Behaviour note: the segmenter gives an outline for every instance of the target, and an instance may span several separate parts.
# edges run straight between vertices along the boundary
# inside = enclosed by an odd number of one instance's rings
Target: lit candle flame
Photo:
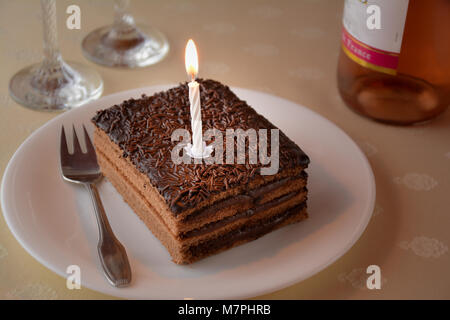
[[[198,71],[198,56],[196,47],[194,41],[190,38],[186,45],[185,54],[185,63],[186,71],[191,78],[192,81],[194,81],[197,75]]]

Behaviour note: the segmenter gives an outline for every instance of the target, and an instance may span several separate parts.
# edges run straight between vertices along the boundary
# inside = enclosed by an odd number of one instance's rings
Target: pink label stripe
[[[397,69],[399,58],[399,56],[394,53],[383,53],[376,49],[370,47],[366,45],[362,45],[355,40],[344,28],[342,34],[342,41],[344,46],[347,50],[358,58],[367,62],[371,64],[385,68],[393,69]]]

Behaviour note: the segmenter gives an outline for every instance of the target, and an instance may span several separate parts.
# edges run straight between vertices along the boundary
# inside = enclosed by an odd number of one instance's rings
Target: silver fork
[[[84,136],[87,152],[83,154],[76,132],[74,125],[73,128],[73,143],[74,151],[71,155],[68,150],[64,127],[62,125],[60,147],[60,159],[62,175],[65,180],[75,183],[83,184],[88,190],[94,204],[95,212],[99,230],[98,252],[105,275],[110,284],[116,287],[123,287],[128,285],[131,281],[131,269],[125,249],[115,236],[109,223],[97,189],[95,184],[102,177],[97,160],[95,150],[84,125],[83,126]]]

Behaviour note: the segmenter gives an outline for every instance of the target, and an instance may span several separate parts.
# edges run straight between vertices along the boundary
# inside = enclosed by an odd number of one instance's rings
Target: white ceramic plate
[[[220,299],[252,297],[276,290],[303,280],[322,270],[344,254],[357,240],[365,229],[373,211],[375,196],[374,176],[366,158],[353,141],[339,128],[313,111],[289,101],[264,93],[236,88],[234,92],[280,128],[308,154],[311,160],[309,175],[309,220],[283,228],[257,240],[187,266],[180,266],[172,263],[167,251],[123,201],[121,197],[108,182],[101,182],[100,193],[113,229],[127,250],[133,272],[133,281],[130,287],[118,289],[110,286],[103,276],[96,249],[98,233],[92,206],[88,195],[84,188],[62,181],[59,166],[59,136],[62,124],[69,128],[73,122],[79,128],[83,122],[92,130],[90,119],[98,109],[105,108],[129,98],[165,90],[170,86],[155,86],[114,94],[60,115],[33,133],[19,148],[10,161],[3,177],[1,199],[4,216],[10,229],[22,246],[41,263],[65,278],[68,265],[78,265],[81,269],[81,281],[83,286],[111,295],[128,298],[172,299],[193,298]]]

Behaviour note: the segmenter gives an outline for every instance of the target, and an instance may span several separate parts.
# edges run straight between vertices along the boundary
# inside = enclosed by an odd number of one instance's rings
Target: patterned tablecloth
[[[282,299],[317,299],[450,298],[450,256],[448,249],[450,242],[450,111],[427,125],[412,127],[394,127],[373,122],[357,115],[348,109],[341,100],[336,89],[336,68],[339,51],[343,2],[339,0],[270,1],[266,0],[226,1],[190,0],[132,1],[132,11],[137,21],[151,24],[164,32],[170,40],[171,51],[164,61],[154,66],[138,70],[120,70],[101,67],[86,61],[81,54],[80,42],[90,30],[112,22],[112,0],[58,0],[58,25],[61,52],[67,60],[83,61],[99,71],[105,82],[104,95],[139,87],[184,81],[186,77],[184,67],[184,45],[190,36],[199,45],[202,77],[211,77],[229,85],[249,88],[278,95],[306,106],[334,122],[349,134],[359,145],[370,161],[376,178],[377,192],[375,212],[366,230],[358,242],[339,260],[321,272],[303,282],[259,298]],[[35,112],[19,106],[8,96],[8,81],[17,70],[41,59],[42,49],[41,15],[39,2],[27,0],[14,1],[0,0],[0,171],[2,175],[10,158],[26,137],[57,114]],[[26,253],[10,232],[4,219],[0,219],[0,299],[78,299],[111,298],[88,289],[67,290],[65,280],[47,269]],[[80,5],[82,19],[81,30],[67,30],[65,9],[71,4]],[[373,264],[381,266],[382,290],[366,289],[366,268]]]

